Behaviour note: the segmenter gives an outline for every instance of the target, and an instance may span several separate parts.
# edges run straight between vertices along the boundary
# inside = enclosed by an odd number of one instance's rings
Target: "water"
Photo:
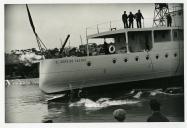
[[[151,115],[151,111],[149,107],[149,100],[153,98],[159,99],[162,105],[161,108],[162,113],[167,116],[170,121],[177,122],[184,122],[184,96],[183,92],[175,94],[166,93],[161,89],[143,89],[117,90],[117,94],[114,92],[109,92],[104,95],[100,96],[96,94],[94,96],[98,98],[89,98],[85,97],[73,102],[54,102],[48,103],[45,101],[57,95],[47,95],[43,93],[39,90],[38,83],[38,79],[27,79],[25,80],[15,80],[9,81],[11,85],[6,86],[6,101],[5,110],[6,116],[5,118],[7,123],[14,123],[12,122],[21,123],[32,123],[41,122],[45,120],[53,120],[53,122],[116,122],[112,114],[115,109],[122,108],[127,111],[127,117],[125,121],[130,122],[145,122],[147,118]],[[180,87],[176,87],[177,90]]]

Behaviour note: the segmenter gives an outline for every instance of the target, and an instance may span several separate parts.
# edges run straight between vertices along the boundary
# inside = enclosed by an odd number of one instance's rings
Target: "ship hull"
[[[160,43],[154,45],[153,49],[149,52],[124,53],[124,54],[101,55],[97,56],[77,57],[71,57],[56,59],[47,59],[40,62],[40,81],[39,85],[40,89],[46,93],[54,93],[66,91],[73,89],[77,89],[93,87],[106,85],[105,88],[108,85],[119,83],[125,83],[141,81],[164,78],[179,76],[183,76],[183,42],[167,42],[169,43],[158,44]]]

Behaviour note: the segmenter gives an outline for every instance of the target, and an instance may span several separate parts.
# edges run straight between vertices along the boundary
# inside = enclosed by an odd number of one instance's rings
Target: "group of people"
[[[140,11],[139,9],[138,12],[136,14],[132,14],[132,12],[130,12],[128,16],[126,13],[126,11],[124,11],[124,14],[122,16],[122,20],[124,24],[124,28],[133,28],[134,26],[134,19],[136,19],[137,27],[137,28],[141,28],[142,26],[141,19],[145,19],[144,18],[141,12]]]
[[[169,121],[160,111],[160,103],[157,101],[159,100],[153,99],[151,100],[150,100],[149,104],[152,111],[153,112],[152,115],[147,118],[147,122],[169,122]],[[123,109],[118,109],[114,111],[113,114],[114,118],[119,122],[123,122],[126,118],[126,111]]]
[[[137,27],[138,28],[142,28],[142,26],[141,19],[145,19],[144,18],[141,12],[140,11],[139,9],[138,12],[135,14],[134,15],[131,11],[128,16],[126,13],[126,12],[125,10],[123,16],[122,14],[122,19],[124,26],[124,28],[133,28],[134,26],[134,19],[136,19]],[[166,15],[167,23],[167,27],[171,27],[172,22],[172,18],[170,14],[168,14]]]

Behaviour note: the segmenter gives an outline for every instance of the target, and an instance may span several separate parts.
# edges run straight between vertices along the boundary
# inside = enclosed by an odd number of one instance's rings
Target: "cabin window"
[[[179,17],[181,14],[182,16],[182,12],[178,12]]]
[[[157,41],[159,43],[164,42],[171,41],[171,39],[170,30],[155,30],[154,33],[154,40],[157,44]]]
[[[115,39],[114,47],[115,45],[115,49],[117,53],[120,52],[126,52],[127,51],[126,44],[126,37],[125,33],[121,33],[123,34],[115,35],[114,41]]]
[[[131,31],[129,32],[128,33],[128,41],[129,51],[132,52],[141,52],[146,50],[150,50],[152,47],[152,40],[151,31]]]
[[[173,33],[174,39],[175,41],[178,37],[178,35],[177,31],[174,31]]]
[[[178,29],[174,29],[173,32],[173,40],[175,41],[179,40],[183,40],[184,35],[183,34],[183,30]]]

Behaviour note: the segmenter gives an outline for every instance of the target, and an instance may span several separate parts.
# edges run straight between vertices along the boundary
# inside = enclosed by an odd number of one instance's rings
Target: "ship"
[[[100,87],[108,88],[111,85],[119,86],[117,85],[124,82],[123,86],[129,83],[134,82],[153,80],[158,80],[163,78],[167,78],[184,77],[184,52],[183,48],[184,43],[183,20],[183,9],[177,10],[171,12],[162,10],[169,8],[164,4],[155,4],[155,16],[153,20],[153,24],[157,24],[151,27],[133,28],[120,28],[122,29],[111,28],[107,31],[94,33],[95,34],[86,35],[87,39],[87,43],[83,52],[87,53],[83,56],[73,56],[58,58],[47,58],[40,61],[39,72],[39,87],[43,92],[48,93],[53,93],[64,92],[72,90],[78,90],[80,89],[98,87],[98,91]],[[91,48],[95,46],[89,41],[93,39],[98,39],[104,41],[101,43],[107,44],[107,52],[102,52],[102,47]],[[166,26],[166,19],[162,19],[169,13],[171,14],[173,21],[171,26],[169,27]],[[163,13],[164,15],[158,19],[157,18],[158,14],[160,14]],[[114,40],[112,42],[108,42],[105,40],[110,40]],[[39,36],[35,33],[36,37]],[[38,38],[37,41],[41,41]]]

